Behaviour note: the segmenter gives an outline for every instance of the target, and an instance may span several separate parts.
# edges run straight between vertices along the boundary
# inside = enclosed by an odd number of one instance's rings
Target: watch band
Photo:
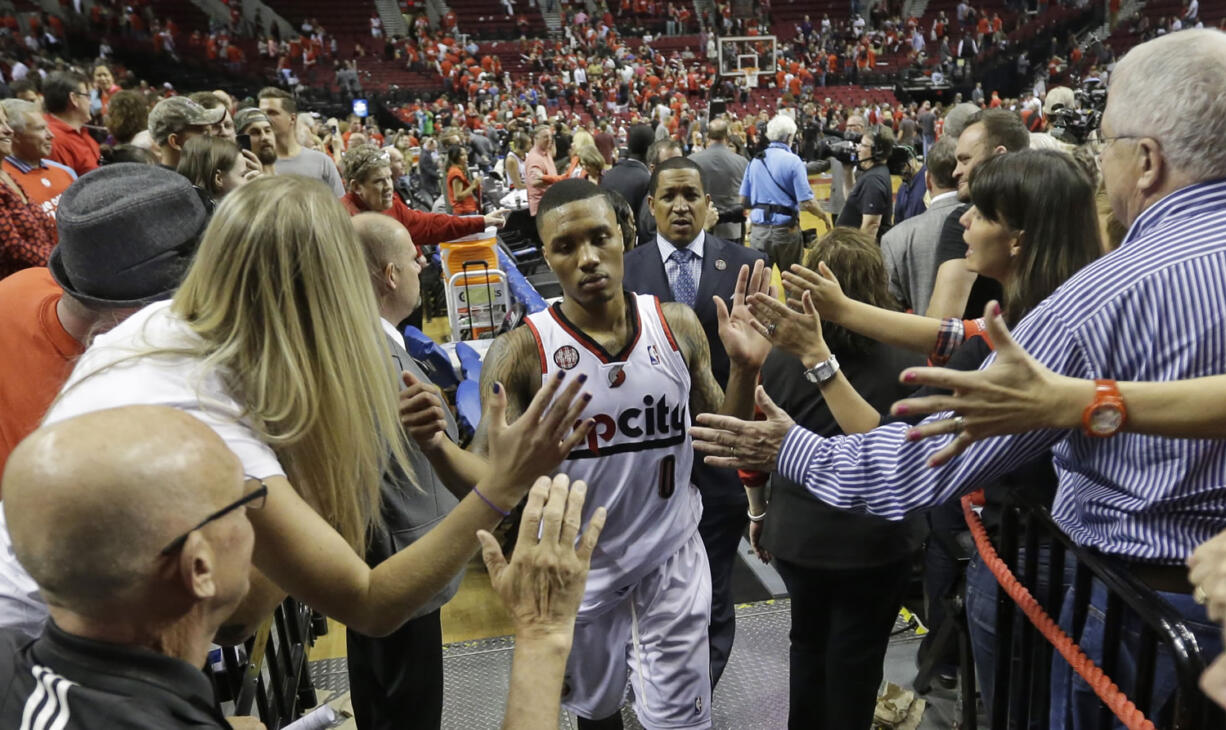
[[[1115,380],[1107,379],[1097,379],[1094,400],[1085,408],[1082,418],[1082,430],[1086,435],[1097,438],[1107,438],[1116,434],[1126,422],[1127,414],[1124,402]]]
[[[804,374],[807,380],[820,386],[824,385],[834,379],[840,369],[837,358],[832,354],[827,360],[820,362],[812,368],[807,369]]]

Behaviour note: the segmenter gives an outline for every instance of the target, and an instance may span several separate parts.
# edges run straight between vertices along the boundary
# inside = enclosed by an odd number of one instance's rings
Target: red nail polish
[[[910,443],[918,440],[921,434],[916,430],[912,430],[907,433],[907,439]]]
[[[1001,304],[997,303],[994,306],[994,312],[997,316],[1001,315],[1002,310],[1000,305]]]
[[[915,373],[909,372],[904,375],[904,381],[909,383],[915,381],[916,377]]]
[[[895,407],[895,415],[903,415],[907,414],[909,410],[906,405],[899,405]]]

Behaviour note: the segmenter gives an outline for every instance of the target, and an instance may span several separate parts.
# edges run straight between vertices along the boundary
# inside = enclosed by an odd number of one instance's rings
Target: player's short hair
[[[562,206],[581,201],[598,198],[615,213],[604,192],[600,187],[589,181],[580,179],[565,179],[550,186],[543,195],[537,208],[536,222],[538,233],[543,234],[543,222],[549,213]]]

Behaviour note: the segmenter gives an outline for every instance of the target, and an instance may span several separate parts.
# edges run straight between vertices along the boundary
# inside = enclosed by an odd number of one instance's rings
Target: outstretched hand
[[[507,561],[497,541],[487,530],[476,532],[492,585],[513,620],[517,637],[554,638],[570,643],[575,619],[583,595],[591,557],[606,518],[604,506],[597,508],[577,545],[586,490],[585,482],[577,481],[572,486],[564,473],[551,478],[541,476],[531,488],[520,525],[518,540],[511,561]]]
[[[830,357],[830,352],[823,338],[821,319],[814,306],[810,294],[806,289],[801,296],[800,303],[792,299],[787,306],[775,298],[760,294],[753,295],[750,299],[750,310],[754,317],[753,326],[764,337],[768,338],[773,345],[801,359],[808,369]]]
[[[507,399],[505,386],[496,382],[485,404],[483,421],[488,420],[487,438],[490,472],[499,483],[516,490],[513,506],[537,477],[551,473],[574,448],[585,439],[592,425],[591,419],[579,423],[579,417],[591,398],[591,393],[578,394],[586,379],[584,375],[572,378],[565,388],[559,391],[565,379],[565,371],[558,371],[556,376],[544,378],[541,389],[537,392],[523,414],[512,425],[506,422]]]
[[[975,442],[991,437],[1045,428],[1071,427],[1077,424],[1080,411],[1077,403],[1061,396],[1068,391],[1063,386],[1077,381],[1053,373],[1032,357],[1013,339],[1000,314],[999,306],[995,301],[988,303],[985,315],[988,334],[997,357],[987,369],[976,371],[960,371],[943,368],[924,367],[907,369],[900,376],[903,382],[912,385],[927,385],[952,391],[951,395],[936,395],[902,400],[894,404],[891,413],[897,416],[923,415],[953,411],[958,416],[923,423],[909,431],[908,439],[913,441],[936,435],[957,434],[953,440],[929,459],[929,466],[940,466]]]
[[[695,420],[700,425],[690,428],[694,448],[705,454],[704,463],[713,466],[770,472],[775,470],[780,449],[789,431],[796,423],[769,398],[760,384],[755,391],[755,403],[766,416],[765,420],[743,420],[730,416],[706,413],[698,415]]]
[[[755,294],[774,296],[774,291],[770,283],[770,276],[762,259],[754,262],[752,274],[748,265],[743,265],[739,271],[730,312],[721,297],[713,297],[717,315],[719,336],[731,361],[750,370],[759,370],[769,354],[771,347],[770,341],[753,328],[754,319],[747,304],[747,299]]]
[[[839,322],[841,309],[849,302],[836,276],[824,262],[819,262],[817,272],[797,264],[792,265],[789,271],[782,273],[782,283],[790,299],[800,299],[804,292],[809,292],[815,308],[822,318],[828,321]]]

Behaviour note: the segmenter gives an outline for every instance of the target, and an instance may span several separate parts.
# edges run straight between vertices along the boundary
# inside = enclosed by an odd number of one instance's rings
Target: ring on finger
[[[961,416],[956,416],[953,420],[954,433],[957,434],[962,432],[965,428],[965,418]]]
[[[1202,586],[1196,586],[1192,594],[1195,602],[1199,605],[1205,605],[1208,601],[1208,597],[1206,592]]]
[[[766,325],[766,328],[768,335],[773,337],[776,331],[777,325],[775,322],[771,322]]]

